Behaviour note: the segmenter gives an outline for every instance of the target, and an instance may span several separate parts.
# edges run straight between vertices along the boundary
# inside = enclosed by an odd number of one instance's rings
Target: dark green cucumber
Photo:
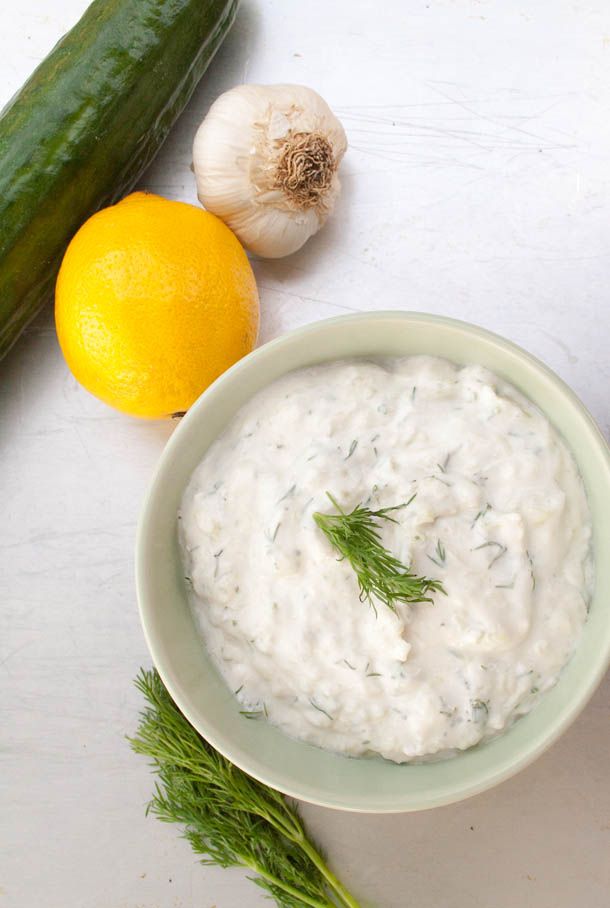
[[[95,0],[81,19],[47,57],[0,115],[0,354],[1,358],[52,293],[57,272],[66,245],[84,220],[101,207],[117,200],[133,186],[165,139],[172,124],[183,109],[233,21],[239,0]]]

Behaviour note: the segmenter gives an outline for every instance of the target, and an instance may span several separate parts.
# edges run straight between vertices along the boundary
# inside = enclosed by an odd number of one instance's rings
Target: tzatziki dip
[[[183,496],[178,523],[193,607],[207,649],[246,717],[271,722],[291,736],[337,752],[353,755],[378,754],[397,762],[447,756],[503,731],[553,686],[580,639],[592,586],[591,521],[582,481],[569,450],[546,418],[515,388],[480,366],[460,366],[436,357],[414,356],[379,360],[343,360],[289,373],[252,397],[205,453]],[[333,511],[327,492],[347,511],[362,503],[375,510],[411,502],[379,527],[384,547],[417,574],[440,582],[446,594],[435,592],[430,602],[389,606],[361,601],[357,577],[348,560],[341,560],[313,518],[314,513]]]

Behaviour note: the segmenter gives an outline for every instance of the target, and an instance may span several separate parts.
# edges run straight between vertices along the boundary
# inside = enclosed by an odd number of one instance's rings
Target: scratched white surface
[[[343,118],[351,143],[343,171],[344,196],[331,223],[299,253],[283,261],[255,263],[263,307],[262,341],[314,319],[366,308],[415,308],[464,318],[496,330],[540,356],[576,389],[608,435],[610,236],[610,5],[589,0],[431,1],[246,0],[234,29],[143,185],[174,198],[195,201],[189,149],[195,126],[216,94],[239,81],[299,81],[317,88]],[[149,663],[135,608],[132,553],[135,521],[152,469],[172,429],[171,422],[137,422],[114,413],[78,387],[61,360],[48,310],[0,366],[0,700],[1,718],[0,905],[4,908],[239,908],[268,904],[241,873],[199,867],[175,830],[143,816],[152,781],[145,765],[130,753],[123,736],[134,729],[139,701],[130,683],[140,664]],[[513,781],[460,805],[412,816],[361,817],[308,808],[303,812],[341,875],[366,904],[378,908],[607,908],[610,883],[609,683],[608,678],[580,719],[551,751]],[[8,98],[85,6],[85,0],[23,0],[0,7],[0,93]]]

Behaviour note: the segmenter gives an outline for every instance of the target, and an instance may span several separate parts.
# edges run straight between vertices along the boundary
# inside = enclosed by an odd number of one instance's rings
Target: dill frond
[[[314,513],[313,519],[343,560],[348,560],[356,574],[360,590],[360,600],[369,602],[375,608],[374,597],[395,612],[397,602],[407,603],[432,602],[431,592],[445,592],[442,583],[413,573],[383,546],[379,532],[381,520],[397,523],[392,513],[407,507],[416,495],[403,504],[374,511],[360,504],[347,514],[328,491],[327,496],[338,512],[334,514]]]
[[[262,888],[283,908],[359,908],[359,904],[330,870],[320,852],[309,838],[296,808],[281,794],[247,775],[219,753],[199,735],[177,708],[155,670],[141,670],[135,682],[146,701],[135,737],[129,739],[133,751],[148,757],[158,778],[147,812],[164,822],[180,824],[183,834],[203,864],[214,864],[225,868],[239,865],[257,875],[250,879]]]

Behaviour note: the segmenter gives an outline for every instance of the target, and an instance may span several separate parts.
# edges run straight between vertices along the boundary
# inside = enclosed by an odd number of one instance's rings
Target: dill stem
[[[283,795],[275,789],[269,788],[267,792],[268,798],[272,803],[266,803],[264,809],[257,809],[256,805],[252,805],[249,809],[256,813],[272,825],[293,842],[300,843],[305,834],[303,826],[299,816],[291,810]]]
[[[359,904],[328,867],[319,852],[310,843],[306,837],[300,820],[289,812],[280,800],[279,804],[280,810],[274,810],[270,808],[260,815],[264,817],[303,850],[318,869],[333,891],[341,901],[341,908],[360,908]],[[308,904],[316,904],[301,897]],[[334,903],[328,902],[334,907]],[[266,875],[257,870],[262,875]]]
[[[349,892],[340,881],[328,867],[322,857],[304,836],[299,843],[301,848],[307,855],[323,876],[333,891],[341,901],[342,906],[346,908],[361,908],[360,904]]]
[[[328,899],[322,902],[309,896],[260,867],[256,862],[242,855],[239,855],[242,865],[300,901],[311,908],[336,908],[333,902]]]
[[[264,813],[265,818],[302,849],[321,873],[333,891],[341,901],[342,908],[361,908],[359,904],[328,867],[323,858],[311,843],[307,839],[300,819],[292,814],[286,807],[283,800],[278,800],[278,810],[269,807]]]

